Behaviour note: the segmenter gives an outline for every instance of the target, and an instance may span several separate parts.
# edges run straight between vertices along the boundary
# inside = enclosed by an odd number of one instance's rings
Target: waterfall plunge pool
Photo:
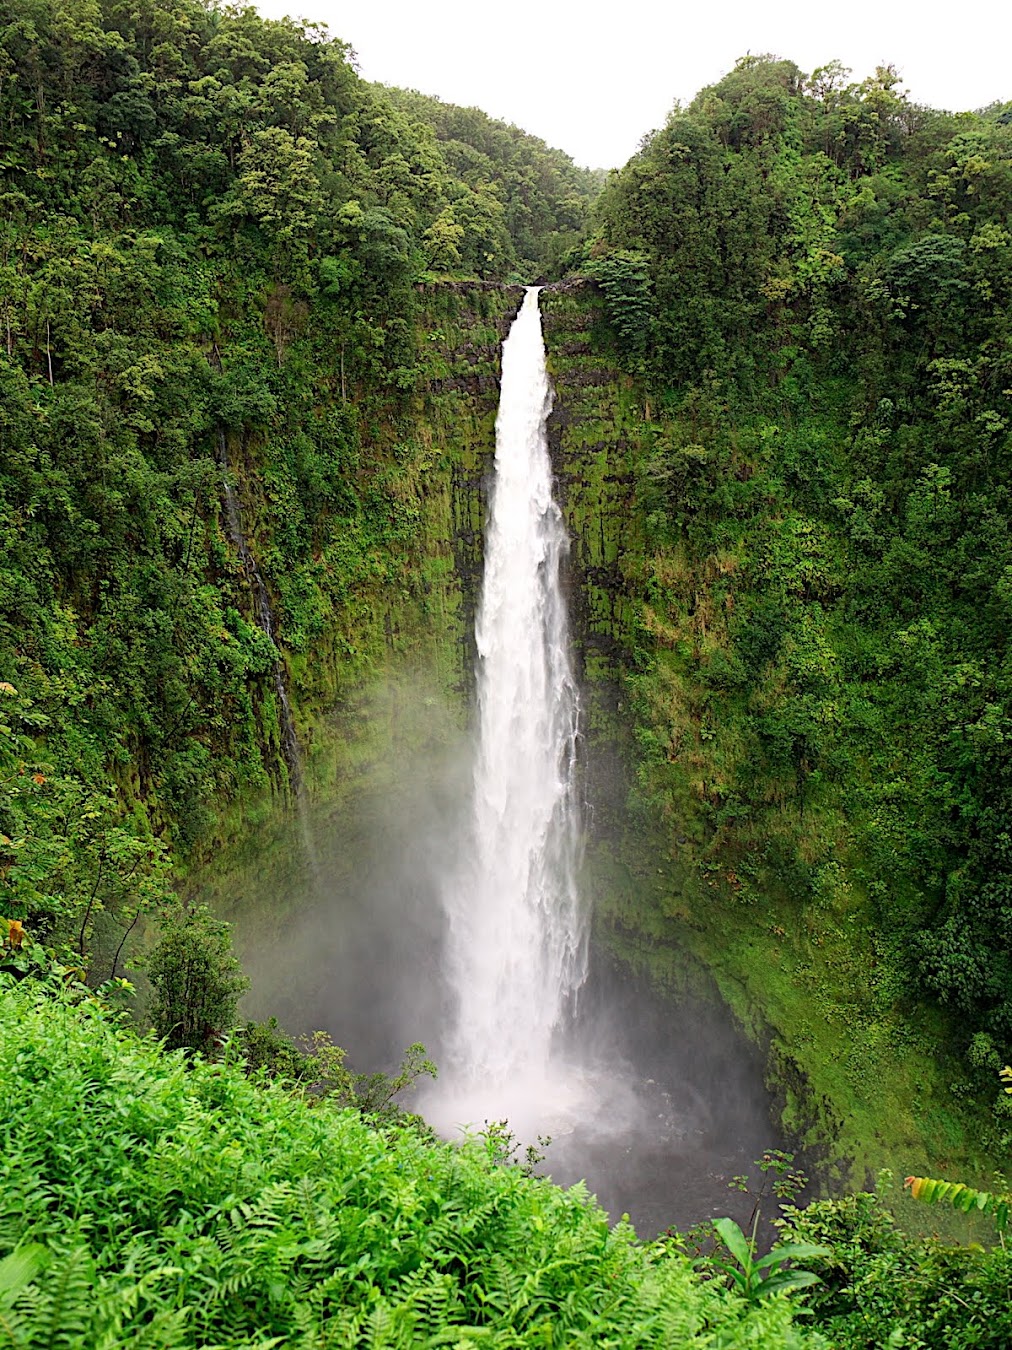
[[[350,719],[356,727],[385,728],[386,748],[359,758],[357,790],[308,813],[316,854],[312,868],[305,859],[304,822],[279,819],[201,878],[200,895],[234,925],[235,947],[252,982],[242,1015],[258,1020],[273,1016],[295,1038],[322,1029],[348,1051],[350,1066],[359,1071],[394,1070],[407,1046],[420,1040],[441,1071],[435,1087],[449,1086],[448,1014],[454,1000],[443,966],[446,932],[441,888],[458,846],[445,824],[462,811],[468,788],[467,755],[450,717],[440,720],[437,695],[416,675],[395,689],[390,683]],[[462,1100],[451,1092],[428,1095],[425,1081],[402,1099],[408,1109],[424,1108],[450,1138],[463,1120],[505,1120],[524,1145],[552,1135],[541,1170],[565,1186],[583,1179],[615,1220],[627,1211],[641,1237],[725,1213],[747,1221],[751,1202],[727,1187],[766,1148],[784,1146],[771,1121],[772,1098],[764,1082],[764,1056],[740,1031],[716,994],[670,998],[654,990],[649,979],[593,945],[573,1024],[555,1039],[548,1072],[535,1083],[518,1081],[505,1096]],[[587,877],[592,902],[594,838],[589,839]]]

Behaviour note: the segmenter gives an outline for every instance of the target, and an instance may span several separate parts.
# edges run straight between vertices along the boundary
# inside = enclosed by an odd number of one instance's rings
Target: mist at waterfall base
[[[448,1080],[447,1020],[453,1008],[442,962],[446,936],[441,887],[456,858],[461,837],[446,822],[466,816],[469,783],[467,747],[452,740],[396,754],[397,782],[364,788],[339,809],[316,808],[311,819],[318,852],[314,877],[303,863],[298,826],[272,846],[274,866],[266,876],[261,865],[216,878],[212,903],[235,924],[236,947],[253,985],[243,1004],[243,1015],[261,1020],[273,1015],[296,1038],[321,1028],[348,1051],[350,1066],[360,1071],[395,1070],[407,1045],[421,1041],[441,1071],[435,1087]],[[553,1073],[541,1094],[520,1083],[518,1093],[483,1102],[478,1124],[505,1118],[524,1144],[551,1135],[540,1170],[565,1186],[583,1179],[615,1220],[627,1211],[641,1237],[724,1213],[746,1221],[751,1204],[726,1186],[768,1147],[783,1146],[772,1126],[761,1055],[740,1033],[718,999],[685,996],[673,1002],[655,993],[647,979],[592,946],[589,969],[572,1022],[557,1039]],[[432,692],[413,698],[408,679],[403,689],[378,691],[377,700],[438,721]],[[426,1082],[401,1098],[407,1109],[418,1110]],[[451,1138],[466,1115],[451,1108],[444,1123]],[[579,1114],[559,1119],[582,1084]]]
[[[589,951],[589,899],[579,884],[584,841],[579,788],[579,696],[570,666],[568,622],[559,574],[567,536],[554,495],[544,427],[551,404],[536,290],[530,290],[505,345],[483,588],[474,632],[478,656],[474,745],[444,733],[399,760],[397,777],[383,793],[360,792],[331,832],[317,822],[309,896],[284,919],[283,935],[274,944],[251,938],[248,903],[237,914],[244,959],[254,978],[257,1011],[274,1012],[287,1027],[327,1029],[361,1067],[389,1066],[403,1046],[422,1039],[441,1067],[440,1076],[411,1103],[446,1138],[504,1121],[521,1147],[550,1136],[542,1169],[564,1184],[583,1179],[614,1217],[626,1211],[644,1235],[735,1209],[725,1183],[773,1140],[759,1065],[713,1008],[663,1005],[637,980]],[[383,695],[410,703],[411,681]],[[430,696],[420,711],[423,729],[435,703]]]

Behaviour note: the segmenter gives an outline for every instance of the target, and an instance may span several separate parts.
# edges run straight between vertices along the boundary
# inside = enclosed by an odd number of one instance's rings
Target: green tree
[[[238,1001],[249,985],[232,950],[230,925],[215,919],[205,908],[179,909],[163,926],[162,935],[149,960],[147,970],[154,992],[150,1015],[155,1029],[169,1049],[187,1049],[211,1054],[219,1038],[230,1031],[236,1022]]]

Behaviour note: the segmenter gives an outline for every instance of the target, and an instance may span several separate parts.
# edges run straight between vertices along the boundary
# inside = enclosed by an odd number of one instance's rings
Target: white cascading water
[[[547,374],[537,288],[530,288],[503,347],[500,403],[496,427],[495,478],[486,541],[484,583],[476,624],[478,721],[470,828],[461,862],[445,891],[448,926],[447,976],[456,1003],[437,1109],[429,1117],[448,1126],[506,1117],[520,1130],[558,1097],[560,1075],[551,1062],[553,1038],[587,973],[587,924],[577,885],[581,830],[575,774],[580,703],[570,664],[567,617],[559,566],[569,544],[561,514],[553,495],[545,426],[553,399]]]

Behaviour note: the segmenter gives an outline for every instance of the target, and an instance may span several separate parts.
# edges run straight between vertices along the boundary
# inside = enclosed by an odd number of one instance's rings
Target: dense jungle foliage
[[[144,912],[167,904],[169,864],[206,840],[228,801],[285,785],[296,774],[285,688],[322,638],[350,681],[382,640],[383,595],[418,589],[417,490],[428,461],[407,414],[421,371],[418,283],[445,269],[491,282],[546,258],[577,233],[592,184],[559,153],[466,112],[446,149],[425,120],[358,78],[345,45],[314,29],[200,1],[13,0],[0,21],[0,535],[0,865],[4,910],[88,954],[97,915],[120,915],[107,934],[106,975],[121,969],[119,939]]]
[[[602,187],[605,173],[576,167],[569,157],[513,126],[496,121],[478,109],[457,107],[414,91],[384,88],[382,92],[408,116],[433,128],[443,157],[457,177],[475,193],[492,192],[505,207],[506,223],[521,275],[529,281],[539,276],[556,275],[566,253],[581,241],[588,209]],[[471,232],[469,208],[453,209],[451,222],[465,239]]]
[[[897,1230],[881,1196],[869,1193],[782,1211],[780,1243],[766,1260],[755,1256],[730,1229],[728,1250],[701,1232],[640,1243],[625,1223],[614,1227],[581,1185],[566,1192],[512,1164],[494,1130],[458,1146],[434,1143],[414,1117],[350,1108],[341,1097],[319,1095],[241,1061],[233,1044],[216,1063],[139,1038],[113,1009],[43,959],[28,978],[6,940],[0,976],[0,1129],[6,1142],[0,1166],[0,1330],[7,1345],[29,1347],[167,1347],[346,1346],[657,1347],[870,1350],[941,1346],[961,1350],[1008,1345],[1010,1260],[1005,1248],[965,1250],[907,1237]]]
[[[186,1060],[124,1030],[90,1000],[80,1005],[27,984],[4,988],[1,1006],[3,1133],[16,1130],[17,1146],[4,1153],[0,1242],[8,1251],[18,1243],[26,1271],[0,1264],[0,1323],[9,1344],[34,1347],[199,1346],[612,1346],[728,1345],[802,1346],[785,1299],[749,1303],[697,1278],[687,1256],[641,1247],[627,1227],[614,1228],[581,1188],[566,1192],[496,1161],[480,1138],[464,1148],[429,1142],[410,1124],[378,1128],[351,1111],[246,1078],[238,1066]]]
[[[0,19],[0,1013],[4,1180],[0,1225],[0,1331],[15,1345],[413,1345],[1006,1346],[1009,1267],[1004,1249],[960,1251],[903,1236],[878,1196],[820,1202],[783,1220],[820,1284],[764,1297],[753,1251],[693,1270],[683,1239],[640,1245],[586,1199],[504,1167],[492,1139],[454,1150],[313,1090],[270,1024],[224,1040],[244,983],[220,924],[174,910],[173,871],[209,846],[229,805],[297,786],[293,738],[323,701],[312,665],[351,685],[376,661],[395,599],[428,596],[418,524],[433,451],[418,434],[416,401],[439,334],[418,332],[426,284],[466,278],[494,337],[493,287],[567,266],[593,282],[607,318],[597,333],[648,405],[630,540],[647,539],[623,560],[640,627],[630,666],[640,752],[639,801],[685,835],[682,850],[722,904],[759,909],[783,898],[798,933],[818,912],[858,954],[853,1001],[912,1014],[928,996],[955,1013],[983,1092],[1012,1048],[1009,617],[1012,577],[1007,497],[1012,351],[1012,108],[949,116],[910,105],[888,69],[857,85],[836,65],[805,76],[790,63],[752,56],[672,118],[606,186],[589,241],[581,241],[598,180],[540,142],[475,111],[361,82],[346,47],[315,28],[188,0],[9,0]],[[168,919],[151,971],[156,1024],[176,1053],[139,1039],[79,983],[121,975],[137,925],[151,912]],[[32,934],[81,966],[55,971]],[[1003,1095],[987,1143],[1008,1143]]]
[[[837,63],[806,76],[788,61],[750,56],[671,119],[607,185],[583,264],[602,289],[613,351],[651,390],[650,449],[637,487],[649,556],[627,559],[628,578],[645,603],[638,693],[643,793],[694,840],[695,859],[730,905],[762,905],[772,893],[789,899],[774,922],[801,931],[814,911],[838,929],[840,954],[861,952],[849,976],[855,1013],[852,1034],[875,1041],[877,1012],[934,999],[958,1015],[958,1040],[983,1088],[1012,1046],[1012,858],[1007,827],[1012,801],[1012,655],[1008,644],[1012,566],[1009,503],[1012,461],[1012,104],[955,116],[911,105],[890,68],[856,84]],[[1000,1097],[992,1144],[1005,1137],[1008,1100]]]

